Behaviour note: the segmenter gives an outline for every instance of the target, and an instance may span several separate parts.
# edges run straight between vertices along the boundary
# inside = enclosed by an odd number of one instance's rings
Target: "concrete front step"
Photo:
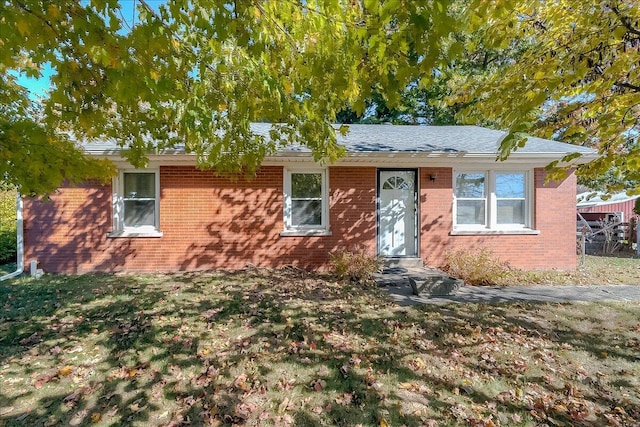
[[[416,295],[424,294],[433,296],[452,295],[456,293],[460,287],[464,286],[464,281],[451,277],[444,272],[438,269],[426,267],[414,267],[410,268],[400,267],[391,267],[384,270],[375,276],[376,283],[380,286],[403,288],[409,293]]]
[[[388,257],[383,260],[385,270],[386,269],[393,268],[414,268],[423,267],[424,263],[421,258],[413,257],[402,257],[396,258]]]

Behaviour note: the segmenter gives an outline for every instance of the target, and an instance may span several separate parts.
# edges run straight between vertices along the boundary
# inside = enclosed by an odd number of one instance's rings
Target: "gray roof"
[[[348,152],[356,153],[377,152],[447,153],[477,153],[496,154],[502,139],[506,136],[507,132],[474,126],[430,126],[396,125],[351,124],[346,136],[338,135],[338,142],[346,148]],[[586,154],[593,154],[594,150],[579,146],[533,137],[529,137],[525,146],[516,151],[523,153],[565,153],[578,152]],[[268,129],[270,124],[254,124],[254,129],[260,133]],[[293,151],[298,151],[297,146]]]
[[[351,124],[346,136],[338,135],[338,142],[346,148],[348,153],[423,153],[446,154],[477,154],[496,155],[500,144],[507,132],[474,126],[443,126]],[[517,149],[516,153],[537,154],[555,154],[562,155],[575,152],[591,156],[597,155],[596,151],[590,148],[533,137],[529,137],[525,146]],[[111,152],[120,150],[115,140],[106,140],[82,144],[90,152]],[[254,132],[268,137],[271,123],[253,123],[251,128]],[[289,146],[280,150],[280,154],[309,152],[309,148],[302,146]],[[176,147],[173,153],[183,151],[183,147]],[[335,125],[336,129],[341,125]]]

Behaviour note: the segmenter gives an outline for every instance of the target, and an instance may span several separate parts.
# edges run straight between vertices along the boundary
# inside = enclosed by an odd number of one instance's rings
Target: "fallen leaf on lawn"
[[[389,427],[389,425],[384,418],[381,418],[380,421],[380,427]]]
[[[286,396],[285,398],[278,407],[278,413],[284,413],[286,410],[289,404],[289,400]]]
[[[397,386],[401,389],[408,390],[412,390],[418,387],[413,383],[407,382],[400,382]]]
[[[69,422],[69,425],[73,426],[77,426],[83,423],[84,419],[86,416],[88,411],[85,409],[78,412],[73,415]]]
[[[311,385],[313,389],[317,392],[321,392],[326,386],[326,382],[324,380],[320,379],[317,379],[313,381]]]
[[[350,405],[352,402],[353,398],[353,394],[351,393],[343,393],[345,394],[339,396],[335,398],[336,403],[343,405]]]
[[[41,340],[39,334],[36,332],[29,336],[30,337],[25,338],[20,341],[20,344],[25,345],[30,345],[39,343]]]
[[[65,377],[70,375],[73,371],[73,367],[68,365],[66,365],[58,370],[58,375],[61,377]]]
[[[34,386],[37,390],[43,387],[43,385],[53,380],[55,377],[54,375],[46,374],[41,376],[35,381]]]
[[[91,414],[91,420],[93,423],[97,423],[101,421],[102,417],[101,413],[95,412]]]
[[[56,426],[61,424],[59,420],[53,417],[51,417],[42,425],[45,427],[51,427]]]
[[[243,373],[243,374],[239,375],[234,382],[234,386],[239,389],[245,392],[247,392],[251,389],[247,383],[247,375]]]

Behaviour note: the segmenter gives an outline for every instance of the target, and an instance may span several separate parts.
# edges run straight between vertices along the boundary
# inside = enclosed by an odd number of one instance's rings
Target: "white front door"
[[[378,204],[378,251],[380,255],[393,257],[402,256],[408,257],[417,256],[416,233],[416,170],[408,170],[394,171],[390,170],[379,170]]]

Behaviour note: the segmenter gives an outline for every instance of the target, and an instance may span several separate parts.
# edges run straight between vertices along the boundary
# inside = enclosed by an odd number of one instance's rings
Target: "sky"
[[[22,75],[18,75],[17,82],[28,89],[30,93],[30,97],[34,100],[47,96],[50,85],[50,77],[55,74],[55,70],[50,65],[46,65],[42,71],[42,77],[38,79],[28,77],[23,74]],[[121,15],[124,21],[130,26],[135,23],[136,13],[135,7],[139,4],[139,0],[119,0],[121,7]],[[160,5],[166,2],[166,0],[146,0],[146,2],[152,8],[157,10]],[[84,4],[89,2],[89,0],[83,0],[80,2]]]

